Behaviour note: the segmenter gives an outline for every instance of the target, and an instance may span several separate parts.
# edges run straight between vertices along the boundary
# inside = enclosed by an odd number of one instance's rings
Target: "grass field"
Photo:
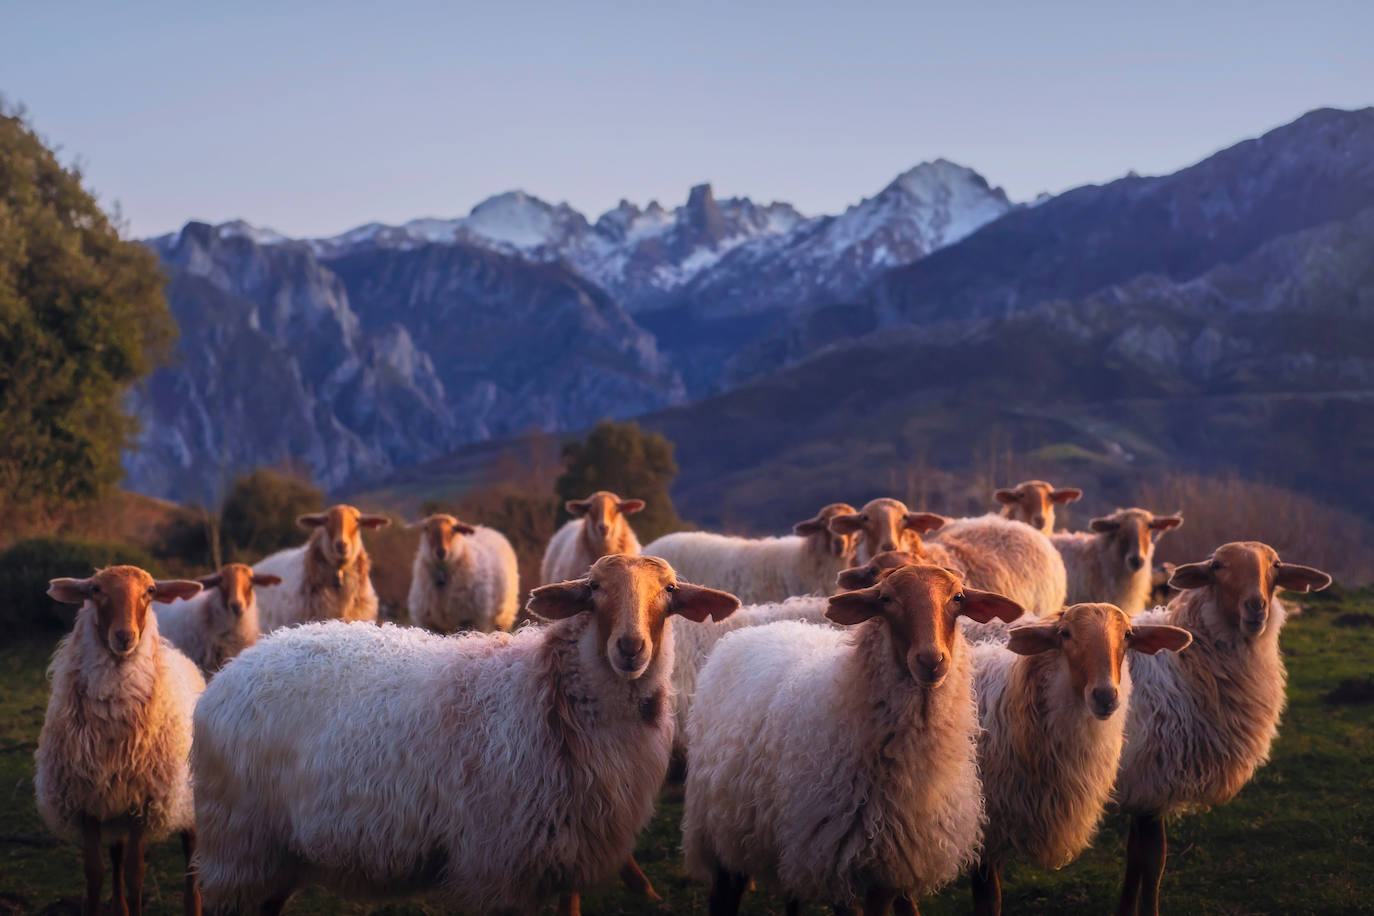
[[[1306,599],[1303,612],[1290,621],[1282,640],[1290,674],[1290,703],[1272,761],[1230,806],[1170,822],[1170,859],[1163,889],[1164,912],[1183,914],[1330,914],[1374,911],[1367,895],[1374,884],[1374,615],[1374,590],[1333,591]],[[80,858],[75,845],[47,838],[33,803],[33,754],[47,699],[44,671],[52,642],[30,642],[0,647],[0,913],[77,913],[82,886]],[[1008,913],[1102,914],[1114,906],[1123,853],[1122,819],[1109,817],[1094,847],[1081,860],[1055,873],[1014,866],[1005,877],[1004,902]],[[651,906],[614,888],[598,890],[583,897],[587,914],[705,913],[705,888],[685,879],[678,850],[681,792],[670,786],[650,827],[640,839],[636,855],[665,901]],[[315,889],[297,898],[287,913],[407,916],[445,912],[438,900],[423,897],[378,904],[344,902]],[[179,848],[169,842],[152,851],[147,888],[148,913],[179,913]],[[924,914],[965,913],[970,907],[966,881],[920,904]],[[782,913],[781,901],[764,888],[746,899],[746,914]]]

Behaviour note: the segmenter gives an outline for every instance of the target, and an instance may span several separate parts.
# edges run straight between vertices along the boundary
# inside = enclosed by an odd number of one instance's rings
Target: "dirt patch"
[[[1349,678],[1344,680],[1333,690],[1326,694],[1323,698],[1328,705],[1347,705],[1362,704],[1374,702],[1374,678],[1364,677],[1362,678]]]

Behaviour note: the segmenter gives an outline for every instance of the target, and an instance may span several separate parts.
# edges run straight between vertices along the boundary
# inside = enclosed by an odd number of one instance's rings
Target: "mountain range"
[[[1374,112],[1324,109],[1217,153],[1170,176],[1126,178],[1018,206],[974,171],[942,160],[917,166],[840,215],[804,217],[788,204],[717,198],[704,184],[676,209],[623,203],[595,220],[517,191],[489,199],[463,218],[365,226],[332,238],[294,240],[244,223],[194,224],[150,242],[169,273],[169,300],[182,328],[179,364],[159,371],[134,399],[145,426],[143,445],[125,460],[135,490],[210,501],[232,471],[295,457],[330,489],[445,479],[492,450],[461,448],[531,429],[574,430],[601,416],[638,416],[676,441],[683,472],[675,495],[687,516],[709,525],[749,518],[766,529],[804,516],[822,488],[850,501],[886,488],[916,460],[948,468],[1001,441],[1111,487],[1152,467],[1237,467],[1329,497],[1374,456],[1374,410]]]

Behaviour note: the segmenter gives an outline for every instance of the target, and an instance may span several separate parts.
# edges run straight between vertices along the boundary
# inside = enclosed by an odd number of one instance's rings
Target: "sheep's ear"
[[[199,581],[183,580],[157,580],[154,584],[154,599],[163,603],[178,599],[188,599],[202,591],[202,585]]]
[[[548,620],[558,620],[568,618],[593,609],[591,597],[590,578],[583,578],[543,586],[533,589],[526,607],[526,611]]]
[[[1180,527],[1183,523],[1183,518],[1179,515],[1155,517],[1149,524],[1149,528],[1157,532],[1161,532]]]
[[[632,514],[640,512],[645,508],[646,504],[644,500],[635,498],[621,500],[617,505],[621,514],[626,515]]]
[[[793,533],[797,535],[806,536],[829,531],[827,520],[819,516],[796,523],[793,527]]]
[[[83,604],[89,595],[91,579],[58,578],[49,581],[48,596],[59,602],[73,604]]]
[[[1286,590],[1302,592],[1322,590],[1331,584],[1332,580],[1329,575],[1319,570],[1305,566],[1284,563],[1279,568],[1275,582],[1278,587]]]
[[[1013,490],[1005,488],[999,488],[994,492],[994,496],[997,502],[1009,505],[1014,504],[1019,501],[1018,494]]]
[[[465,535],[471,535],[475,533],[476,529],[474,526],[460,522],[455,522],[453,525],[453,530],[458,533]]]
[[[830,597],[825,616],[834,623],[846,626],[856,625],[879,615],[882,609],[880,598],[880,586],[875,585],[864,589],[844,592]]]
[[[1062,505],[1079,500],[1083,494],[1082,490],[1078,488],[1063,488],[1052,491],[1049,498],[1051,502]]]
[[[882,578],[881,574],[866,565],[846,569],[837,574],[836,580],[838,588],[844,591],[852,591],[870,587]]]
[[[1109,533],[1117,531],[1120,527],[1120,523],[1107,518],[1095,518],[1090,521],[1089,526],[1092,531],[1100,533]]]
[[[1127,634],[1127,646],[1130,650],[1152,655],[1160,651],[1180,651],[1190,645],[1193,638],[1190,632],[1181,628],[1163,625],[1133,626]]]
[[[1180,590],[1185,590],[1206,587],[1213,582],[1214,576],[1209,562],[1204,562],[1181,565],[1176,567],[1168,582],[1171,587]]]
[[[255,574],[251,580],[252,584],[256,587],[262,587],[279,585],[283,581],[281,577],[273,574]]]
[[[406,530],[417,530],[425,528],[430,520],[434,516],[427,516],[413,521],[405,525]]]
[[[922,535],[943,527],[950,520],[945,517],[933,513],[923,512],[913,512],[907,514],[905,520],[905,527]]]
[[[222,573],[217,572],[206,576],[197,577],[196,581],[206,590],[216,587],[222,582]]]
[[[831,532],[842,535],[855,533],[863,529],[864,523],[859,513],[849,513],[834,516],[829,520],[828,527]]]
[[[1007,648],[1014,653],[1026,656],[1035,655],[1058,648],[1060,644],[1057,625],[1030,625],[1017,627],[1010,630]]]
[[[588,510],[590,506],[588,501],[584,499],[582,500],[570,500],[565,502],[565,508],[568,513],[575,517],[579,517],[585,514]]]
[[[388,526],[391,524],[390,518],[380,515],[359,515],[358,524],[362,527],[370,529],[375,529]]]
[[[324,513],[314,513],[300,516],[296,520],[298,525],[305,528],[316,528],[325,525],[327,521],[327,515]]]
[[[678,615],[695,622],[703,622],[708,618],[714,621],[723,620],[740,607],[740,601],[736,596],[719,590],[679,582],[674,585],[669,613]]]
[[[959,605],[959,614],[980,623],[988,623],[995,617],[1007,622],[1011,622],[1023,615],[1024,611],[1021,605],[1006,597],[996,593],[978,590],[965,587],[962,591],[964,599]]]

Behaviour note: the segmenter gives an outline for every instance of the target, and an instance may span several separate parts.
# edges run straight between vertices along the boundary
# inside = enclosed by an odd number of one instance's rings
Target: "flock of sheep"
[[[1093,520],[1087,533],[1054,533],[1054,507],[1082,494],[1033,480],[996,493],[1002,514],[952,520],[885,499],[827,506],[785,538],[748,539],[701,532],[672,533],[641,548],[625,518],[645,505],[604,491],[567,504],[574,517],[551,540],[525,610],[539,625],[519,626],[516,556],[501,533],[442,514],[423,519],[408,604],[413,627],[380,626],[361,531],[388,523],[344,505],[299,520],[312,531],[305,545],[193,581],[160,581],[127,565],[50,583],[50,596],[82,607],[51,663],[52,693],[36,756],[38,808],[52,831],[75,836],[84,847],[87,913],[99,913],[108,849],[116,912],[140,911],[146,843],[180,833],[187,857],[185,909],[277,913],[300,886],[322,884],[345,893],[395,893],[437,887],[461,911],[526,914],[557,894],[560,914],[579,912],[577,892],[617,876],[649,899],[656,895],[631,855],[677,752],[686,774],[682,844],[688,873],[710,885],[709,912],[733,915],[756,878],[780,889],[794,914],[805,900],[833,906],[837,913],[915,913],[917,899],[970,872],[976,913],[1000,911],[999,867],[1012,858],[1060,868],[1085,850],[1108,806],[1131,816],[1121,913],[1155,913],[1165,854],[1164,816],[1230,800],[1267,758],[1285,699],[1277,590],[1323,589],[1325,573],[1285,562],[1260,542],[1234,542],[1172,572],[1169,604],[1149,610],[1155,541],[1183,519],[1130,508]]]

